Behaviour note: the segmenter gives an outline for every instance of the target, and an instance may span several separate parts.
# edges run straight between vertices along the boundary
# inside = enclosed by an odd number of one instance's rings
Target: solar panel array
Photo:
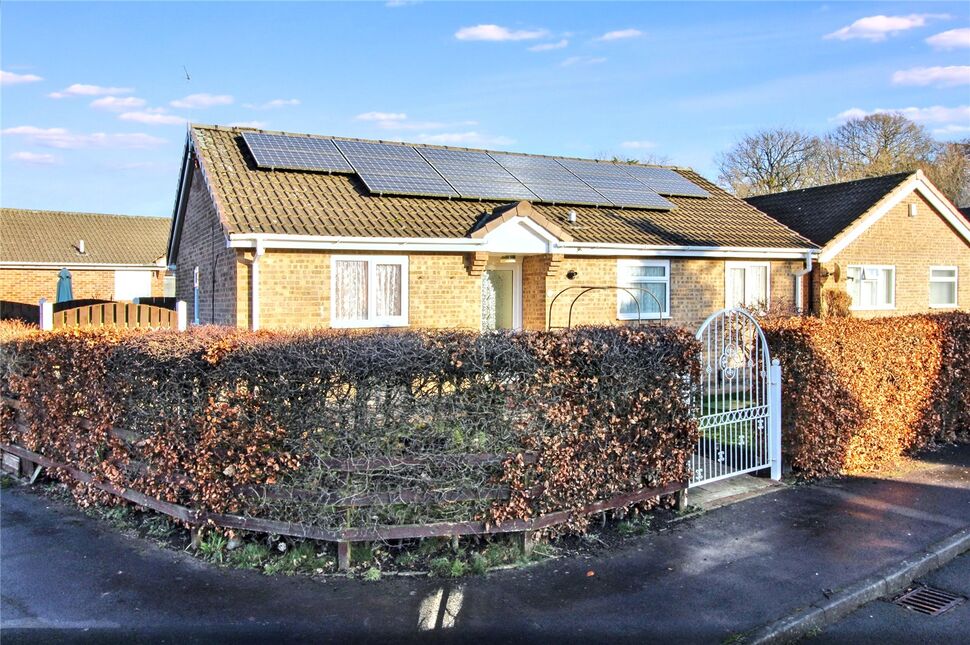
[[[252,132],[244,132],[242,136],[259,167],[275,169],[307,170],[346,173],[353,173],[354,169],[337,149],[332,140],[314,137],[304,137]]]
[[[259,168],[356,173],[372,193],[473,199],[541,201],[551,203],[670,210],[676,206],[662,196],[709,197],[708,192],[671,169],[607,162],[395,144],[254,132],[245,132],[241,135]]]
[[[487,153],[477,151],[434,148],[415,148],[463,198],[494,199],[537,200],[537,196],[506,170]]]
[[[336,145],[345,156],[370,191],[378,194],[427,195],[449,197],[459,197],[458,193],[414,148],[410,146],[358,141],[336,140]]]

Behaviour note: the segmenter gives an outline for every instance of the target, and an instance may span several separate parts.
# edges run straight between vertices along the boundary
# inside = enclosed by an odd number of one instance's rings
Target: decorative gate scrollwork
[[[695,391],[700,437],[691,463],[692,471],[691,487],[698,485],[771,467],[772,478],[780,479],[780,365],[771,361],[768,345],[760,326],[750,313],[740,308],[731,308],[716,312],[703,323],[696,335],[701,344],[701,375]]]

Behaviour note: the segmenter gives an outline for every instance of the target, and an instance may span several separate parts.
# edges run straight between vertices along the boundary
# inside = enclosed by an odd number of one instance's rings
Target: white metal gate
[[[701,369],[700,382],[695,390],[700,435],[692,461],[692,477],[690,485],[694,486],[770,467],[772,479],[781,479],[780,411],[781,407],[781,369],[777,360],[772,361],[764,334],[754,317],[744,309],[730,308],[715,312],[702,324],[696,335],[701,344]]]

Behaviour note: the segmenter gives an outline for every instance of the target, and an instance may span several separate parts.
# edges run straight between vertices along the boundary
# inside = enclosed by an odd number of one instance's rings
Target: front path
[[[888,478],[855,478],[783,489],[677,523],[672,530],[633,539],[613,553],[593,558],[563,558],[522,570],[459,580],[391,579],[372,584],[357,580],[268,577],[257,573],[222,569],[123,535],[69,507],[19,488],[4,490],[0,499],[0,626],[3,643],[134,638],[173,642],[262,641],[273,635],[288,640],[426,640],[430,637],[516,641],[666,641],[719,643],[803,607],[823,593],[850,584],[970,524],[970,446],[959,446],[926,455],[911,472]]]

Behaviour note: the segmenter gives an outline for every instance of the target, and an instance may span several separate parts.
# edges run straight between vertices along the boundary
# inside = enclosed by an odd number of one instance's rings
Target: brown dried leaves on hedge
[[[970,315],[963,313],[870,319],[838,318],[796,318],[764,320],[763,326],[774,356],[780,359],[783,367],[783,435],[785,457],[803,475],[811,477],[864,472],[894,465],[904,453],[936,440],[953,440],[957,435],[970,436]]]
[[[241,513],[332,528],[441,521],[525,519],[555,510],[572,510],[616,494],[685,480],[696,428],[687,385],[696,374],[696,341],[686,332],[667,329],[584,328],[561,333],[479,334],[464,332],[355,333],[351,332],[253,333],[201,327],[189,333],[94,331],[8,334],[5,338],[4,396],[21,399],[26,428],[3,417],[3,438],[94,474],[100,480],[199,509]],[[85,503],[102,500],[92,489],[76,485],[76,496]],[[508,500],[492,501],[486,491],[509,489]],[[585,520],[577,515],[572,527],[582,529]]]

